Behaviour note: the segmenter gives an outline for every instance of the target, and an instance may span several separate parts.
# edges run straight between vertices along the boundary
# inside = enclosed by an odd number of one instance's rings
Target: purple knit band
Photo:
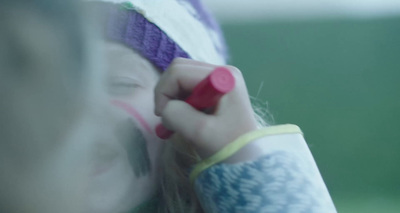
[[[191,58],[190,56],[161,30],[157,26],[150,22],[139,13],[134,10],[127,10],[118,5],[112,5],[109,10],[109,17],[106,28],[106,38],[112,40],[123,43],[125,45],[133,49],[146,58],[163,71],[165,71],[175,57]]]

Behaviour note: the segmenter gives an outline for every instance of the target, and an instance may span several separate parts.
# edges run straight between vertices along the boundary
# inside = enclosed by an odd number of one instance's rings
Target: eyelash
[[[141,85],[134,79],[122,77],[115,77],[110,80],[108,84],[108,91],[110,95],[130,95],[134,93],[136,89],[141,87]]]

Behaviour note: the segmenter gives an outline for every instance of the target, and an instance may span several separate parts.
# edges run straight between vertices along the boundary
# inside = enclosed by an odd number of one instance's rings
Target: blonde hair
[[[193,185],[190,183],[189,176],[191,167],[201,160],[201,159],[194,149],[184,140],[179,135],[175,135],[171,140],[167,141],[163,157],[163,176],[161,184],[161,197],[160,204],[158,208],[158,213],[204,213],[204,212],[194,191]],[[267,107],[266,109],[267,104],[261,102],[255,98],[251,98],[254,111],[254,115],[260,128],[262,127],[269,126],[273,121],[273,117],[268,112]]]
[[[161,199],[158,211],[160,213],[200,213],[203,211],[194,192],[193,187],[189,180],[190,167],[201,160],[200,159],[195,150],[190,145],[177,135],[175,135],[171,140],[167,141],[163,156],[163,175],[161,183]]]

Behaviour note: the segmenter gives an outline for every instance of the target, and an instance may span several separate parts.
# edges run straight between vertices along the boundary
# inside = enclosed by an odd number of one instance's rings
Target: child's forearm
[[[195,189],[204,209],[208,212],[277,212],[336,212],[334,205],[313,158],[301,134],[285,134],[279,135],[267,136],[257,140],[248,145],[242,150],[223,163],[215,165],[204,171],[198,176],[195,182]]]

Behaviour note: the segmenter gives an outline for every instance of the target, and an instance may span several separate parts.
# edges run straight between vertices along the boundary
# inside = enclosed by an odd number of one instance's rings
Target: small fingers
[[[168,69],[162,76],[160,80],[155,89],[155,114],[160,116],[162,111],[169,100],[176,99],[181,99],[188,95],[198,83],[206,77],[216,66],[188,59],[183,59],[179,58],[174,60],[174,61]]]
[[[207,124],[211,116],[198,111],[185,102],[176,100],[173,100],[168,102],[164,109],[162,113],[162,123],[166,128],[180,133],[183,137],[188,139],[192,141],[198,141],[199,137],[199,133],[203,132],[203,131],[207,126]]]

